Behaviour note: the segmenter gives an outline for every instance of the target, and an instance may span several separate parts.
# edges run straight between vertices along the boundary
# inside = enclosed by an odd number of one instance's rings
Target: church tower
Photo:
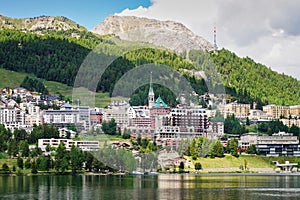
[[[150,80],[150,86],[148,94],[148,107],[151,108],[153,107],[154,103],[154,94],[152,82],[152,73],[151,71]]]

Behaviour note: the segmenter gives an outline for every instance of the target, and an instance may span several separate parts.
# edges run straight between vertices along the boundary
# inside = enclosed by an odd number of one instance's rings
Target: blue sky
[[[152,4],[150,0],[90,0],[86,1],[76,0],[0,0],[0,14],[10,17],[18,18],[33,17],[42,15],[59,16],[64,16],[69,18],[81,25],[85,26],[87,29],[91,29],[102,21],[107,16],[116,13],[120,12],[127,8],[131,9],[135,9],[139,7],[139,6],[148,7]]]

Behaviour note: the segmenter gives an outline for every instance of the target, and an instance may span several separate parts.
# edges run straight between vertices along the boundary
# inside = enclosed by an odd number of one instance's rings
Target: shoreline
[[[74,176],[78,175],[97,176],[112,176],[121,175],[128,176],[126,175],[137,176],[148,176],[169,175],[175,174],[180,175],[209,175],[218,174],[223,175],[221,174],[242,175],[248,175],[252,174],[252,175],[256,174],[271,175],[277,174],[279,175],[300,174],[300,172],[296,171],[287,172],[285,171],[277,171],[273,168],[253,168],[246,170],[242,170],[238,168],[206,168],[208,169],[204,169],[197,171],[184,171],[183,173],[175,172],[158,172],[154,174],[150,174],[146,173],[144,174],[122,173],[106,173],[84,172],[78,172],[74,174],[71,172],[60,173],[54,172],[40,172],[35,174],[31,173],[0,173],[0,176],[46,176],[50,175],[59,176],[74,175]]]

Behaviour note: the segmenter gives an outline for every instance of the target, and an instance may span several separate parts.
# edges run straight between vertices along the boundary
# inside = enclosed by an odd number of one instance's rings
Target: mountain
[[[204,50],[209,51],[213,49],[213,45],[206,40],[201,37],[196,35],[190,30],[183,25],[183,24],[171,21],[161,21],[153,19],[143,18],[131,16],[118,16],[114,15],[108,17],[101,23],[92,29],[92,32],[102,35],[109,34],[114,34],[123,40],[136,41],[145,42],[153,44],[157,46],[161,46],[166,48],[180,53],[184,51],[195,50]]]
[[[87,30],[84,27],[65,17],[61,16],[42,16],[31,18],[11,18],[1,15],[0,16],[0,29],[10,29],[26,31],[35,32],[45,30],[52,30],[59,31],[74,30],[72,29],[79,30]]]
[[[184,73],[196,70],[210,71],[212,60],[215,66],[216,64],[217,72],[221,74],[222,82],[226,88],[226,92],[231,95],[232,99],[241,102],[248,103],[252,103],[253,101],[281,105],[291,105],[300,104],[300,82],[289,76],[275,72],[266,66],[259,64],[249,58],[241,58],[228,50],[223,49],[217,52],[206,52],[199,50],[192,50],[187,54],[180,54],[166,49],[155,48],[146,45],[129,52],[115,60],[106,70],[96,88],[98,92],[111,93],[119,79],[130,70],[137,66],[150,63],[166,65],[182,73],[191,84],[195,91],[199,94],[203,94],[207,89],[203,80],[191,73]],[[63,83],[72,86],[81,65],[88,54],[97,46],[104,59],[117,54],[124,46],[105,36],[104,37],[87,31],[77,31],[80,37],[73,37],[74,29],[55,31],[44,31],[42,35],[35,31],[25,31],[19,23],[26,20],[12,20],[10,26],[16,30],[0,29],[0,67],[12,71],[20,72],[33,75],[41,79]],[[85,78],[90,81],[95,75],[95,69],[91,69]],[[132,43],[136,46],[136,42],[122,41],[125,45],[126,49],[129,49],[126,45]],[[167,102],[170,102],[169,95],[161,97]],[[15,79],[16,74],[12,74],[10,79]],[[140,100],[139,104],[143,104],[143,99],[138,96]],[[5,85],[5,80],[0,79],[3,86]],[[160,95],[168,93],[161,90]],[[170,38],[174,36],[171,33]]]

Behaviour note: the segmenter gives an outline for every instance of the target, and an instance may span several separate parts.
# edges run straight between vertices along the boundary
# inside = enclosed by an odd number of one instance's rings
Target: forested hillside
[[[127,71],[132,69],[136,66],[149,63],[161,64],[169,66],[176,70],[180,71],[187,79],[198,94],[202,94],[207,91],[207,87],[203,79],[188,72],[207,68],[206,61],[207,57],[216,64],[226,87],[227,93],[232,95],[234,99],[242,102],[249,103],[262,100],[264,102],[289,105],[294,104],[299,104],[300,95],[299,90],[300,86],[297,80],[283,74],[279,74],[264,66],[256,63],[249,58],[240,58],[233,53],[227,50],[222,50],[217,53],[204,54],[195,51],[191,51],[188,58],[186,59],[171,51],[143,46],[142,49],[130,51],[117,59],[107,68],[97,87],[97,92],[108,92],[111,94],[115,84]],[[106,52],[113,53],[119,51],[121,47],[115,44],[110,38],[95,35],[86,31],[73,30],[59,31],[49,31],[41,35],[13,30],[0,30],[0,67],[19,72],[25,72],[50,81],[57,81],[72,86],[80,66],[85,58],[97,45]],[[161,89],[160,86],[155,86],[164,100],[172,105],[176,102],[173,95],[166,89]],[[138,89],[134,99],[134,104],[144,104],[146,99],[145,93]],[[75,31],[78,37],[71,37]]]
[[[193,51],[189,52],[188,59],[197,64],[194,65],[200,65],[199,69],[207,72],[213,76],[216,70],[221,76],[227,94],[231,95],[232,99],[244,103],[248,103],[257,102],[261,105],[266,103],[280,105],[291,105],[300,103],[300,82],[296,79],[290,76],[280,74],[261,64],[257,63],[250,58],[241,58],[229,50],[223,49],[217,52],[210,52],[209,54],[198,51]]]
[[[233,53],[227,50],[223,49],[216,54],[211,54],[214,62],[218,67],[218,69],[222,76],[225,85],[233,89],[236,94],[242,94],[238,96],[249,96],[253,99],[259,99],[264,102],[268,102],[273,104],[282,105],[291,105],[300,103],[300,82],[293,77],[278,73],[273,71],[269,68],[261,64],[254,62],[250,57],[242,58],[238,57]]]

